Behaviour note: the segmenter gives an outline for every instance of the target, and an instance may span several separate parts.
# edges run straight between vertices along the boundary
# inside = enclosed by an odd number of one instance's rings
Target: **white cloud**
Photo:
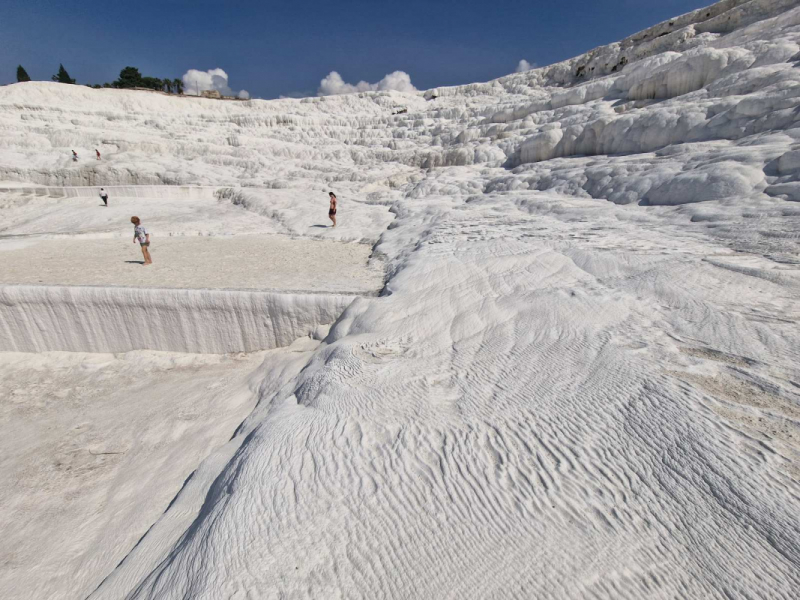
[[[515,70],[516,73],[527,71],[535,68],[538,66],[535,62],[531,63],[524,59],[521,59],[518,64]]]
[[[396,71],[387,75],[377,83],[369,83],[365,81],[360,81],[356,84],[345,83],[337,71],[333,71],[327,76],[321,80],[318,95],[333,95],[369,91],[384,91],[389,90],[412,93],[418,91],[411,83],[410,75],[402,71]]]
[[[226,72],[219,68],[206,71],[191,69],[186,72],[182,78],[184,89],[184,93],[190,95],[199,95],[202,91],[213,90],[219,91],[224,96],[237,96],[244,99],[249,99],[250,95],[245,89],[238,92],[233,91],[228,84],[228,76]]]

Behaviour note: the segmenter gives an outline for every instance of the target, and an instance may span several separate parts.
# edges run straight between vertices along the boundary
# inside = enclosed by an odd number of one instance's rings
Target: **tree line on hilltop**
[[[170,79],[163,79],[141,75],[138,68],[129,66],[122,69],[117,80],[110,83],[86,85],[95,89],[106,88],[116,88],[120,89],[143,88],[174,93],[183,94],[183,84],[180,78]],[[76,84],[76,80],[72,78],[61,63],[57,73],[50,78],[56,83]],[[30,76],[20,64],[17,69],[17,82],[23,82],[31,81]]]

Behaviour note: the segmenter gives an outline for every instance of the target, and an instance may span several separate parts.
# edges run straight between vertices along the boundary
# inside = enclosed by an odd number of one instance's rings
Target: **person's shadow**
[[[126,260],[125,263],[130,264],[138,264],[142,265],[144,264],[144,260],[138,261],[140,260]]]
[[[309,227],[316,228],[326,228],[330,227],[326,225],[316,224]]]

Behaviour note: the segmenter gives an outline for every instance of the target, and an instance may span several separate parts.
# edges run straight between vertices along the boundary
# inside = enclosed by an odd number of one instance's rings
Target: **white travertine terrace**
[[[412,94],[377,92],[297,100],[229,102],[39,83],[0,87],[0,178],[6,186],[205,186],[222,190],[215,196],[150,206],[160,228],[195,235],[278,233],[296,238],[369,244],[387,277],[380,296],[356,297],[297,351],[271,354],[252,375],[253,409],[225,446],[213,447],[187,481],[174,474],[157,480],[175,493],[135,546],[62,536],[65,555],[82,556],[83,569],[0,571],[0,596],[35,588],[24,597],[70,598],[73,579],[90,599],[345,598],[795,598],[800,587],[800,258],[800,6],[789,0],[725,0],[559,64],[479,83]],[[1,194],[0,250],[77,228],[79,238],[114,237],[120,217],[104,222],[100,206],[84,209],[77,227],[52,197],[28,201],[10,191]],[[328,190],[341,198],[340,228],[324,229]]]

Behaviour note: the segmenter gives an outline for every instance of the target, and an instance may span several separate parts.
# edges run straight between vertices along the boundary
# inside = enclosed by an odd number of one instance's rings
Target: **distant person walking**
[[[139,217],[133,216],[130,221],[135,225],[133,243],[139,242],[141,247],[144,258],[144,265],[146,266],[152,264],[152,259],[149,252],[150,238],[150,232],[141,223]]]
[[[105,206],[108,206],[108,197],[109,199],[108,193],[103,189],[105,188],[101,188],[99,195],[100,197],[103,201]]]
[[[72,158],[74,162],[77,162],[78,160],[78,155],[73,149],[72,152]]]
[[[96,158],[97,160],[101,160],[101,155],[98,149],[96,149]]]
[[[337,204],[337,200],[336,196],[333,192],[329,192],[330,202],[330,206],[328,215],[334,225],[331,226],[336,227],[337,221],[336,222]]]

